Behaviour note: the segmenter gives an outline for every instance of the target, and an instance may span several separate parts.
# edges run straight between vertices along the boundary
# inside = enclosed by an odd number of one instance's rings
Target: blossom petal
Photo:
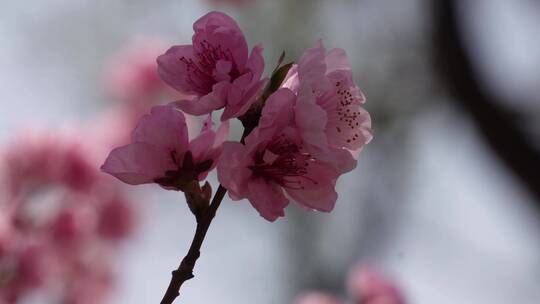
[[[281,88],[268,97],[262,112],[258,127],[246,138],[246,143],[251,143],[255,141],[260,141],[268,139],[281,130],[288,126],[292,122],[293,114],[293,105],[296,98],[295,94],[287,88]]]
[[[302,136],[305,141],[323,151],[326,151],[326,147],[328,146],[327,137],[325,133],[328,118],[327,117],[327,112],[318,105],[316,103],[316,98],[306,87],[302,88],[295,106],[295,123],[301,131]]]
[[[247,197],[247,187],[248,181],[251,175],[251,170],[247,168],[250,165],[249,158],[246,154],[247,150],[245,146],[238,142],[224,142],[222,148],[222,152],[218,164],[217,170],[219,182],[227,189],[230,197],[234,200],[239,200]]]
[[[267,220],[273,222],[279,217],[284,216],[284,208],[288,205],[289,201],[284,195],[280,187],[261,178],[252,179],[248,184],[248,192],[249,190],[248,198],[253,207]]]
[[[193,43],[194,47],[197,52],[203,52],[205,47],[204,44],[207,43],[214,47],[223,51],[224,52],[230,52],[236,65],[241,69],[245,66],[248,55],[248,50],[247,43],[243,34],[236,21],[224,13],[213,11],[205,15],[196,21],[193,26],[195,33],[193,37]]]
[[[187,148],[188,140],[188,132],[184,114],[180,111],[171,106],[156,106],[151,109],[151,113],[142,117],[132,134],[132,142],[144,142],[166,151],[176,151],[179,157],[184,153]]]
[[[175,169],[175,165],[167,151],[146,143],[138,142],[117,148],[111,151],[104,164],[102,165],[101,170],[114,176],[124,182],[133,185],[149,183],[153,183],[155,179],[163,177],[166,171]]]
[[[358,151],[372,139],[371,120],[368,112],[359,106],[352,106],[344,107],[344,110],[350,111],[351,113],[355,113],[356,118],[348,124],[339,124],[333,121],[329,124],[327,131],[329,143],[336,147],[344,147],[352,151]],[[351,124],[355,124],[352,127]]]
[[[325,49],[320,40],[319,40],[314,48],[311,48],[305,51],[298,63],[298,75],[300,82],[305,85],[309,86],[310,90],[325,91],[330,88],[330,84],[325,75],[326,71],[325,54]]]
[[[328,160],[327,162],[331,165],[341,174],[349,172],[356,168],[357,164],[357,157],[352,152],[345,149],[333,148],[328,151],[326,155]]]
[[[230,77],[229,73],[231,72],[232,67],[232,63],[231,61],[223,60],[218,60],[216,63],[215,70],[215,74],[214,76],[215,80],[219,82],[225,80],[229,81]]]
[[[296,180],[298,187],[294,188],[285,188],[287,193],[299,204],[309,209],[326,212],[332,211],[338,196],[335,190],[335,183],[338,175],[336,171],[332,168],[319,162],[311,162],[307,168],[307,174],[297,178]]]
[[[204,161],[208,159],[208,156],[213,145],[214,144],[215,134],[213,130],[208,130],[200,133],[197,137],[190,141],[189,146],[189,151],[191,151],[195,163]]]
[[[189,149],[193,156],[194,162],[201,162],[210,159],[214,159],[214,163],[212,167],[215,167],[216,159],[219,155],[221,148],[222,143],[226,140],[228,136],[229,126],[228,120],[220,125],[216,132],[211,129],[204,126],[200,133],[197,137],[190,141],[189,145]],[[209,123],[206,121],[205,125]]]
[[[158,74],[163,81],[180,92],[186,94],[190,94],[203,95],[208,93],[208,89],[200,83],[206,83],[207,79],[204,81],[198,78],[194,78],[188,64],[189,60],[196,61],[194,50],[192,45],[178,45],[172,47],[157,58],[158,70]]]
[[[215,148],[221,146],[224,142],[224,141],[228,139],[230,126],[229,121],[224,121],[226,122],[222,122],[216,131],[216,134],[213,147]]]
[[[232,94],[229,95],[228,101],[230,102],[225,109],[221,117],[221,122],[235,117],[238,117],[246,113],[252,105],[257,99],[262,91],[268,80],[265,78],[247,86],[248,89],[240,88],[235,82],[234,87],[238,95],[234,98]]]
[[[202,115],[210,113],[215,110],[219,109],[225,106],[226,96],[230,87],[230,83],[223,81],[218,83],[213,86],[213,91],[206,95],[199,98],[185,99],[173,102],[171,104],[180,109],[186,113],[193,115]]]
[[[297,64],[293,64],[286,75],[284,80],[281,85],[281,87],[290,89],[291,90],[296,93],[298,93],[300,85],[299,81],[298,72],[298,66]]]
[[[336,70],[346,70],[350,71],[351,67],[346,53],[343,49],[339,48],[334,48],[327,53],[325,58],[326,68],[327,66],[326,74],[330,73]]]
[[[256,44],[253,48],[250,55],[246,65],[247,69],[249,69],[252,73],[253,74],[253,78],[257,80],[261,77],[264,70],[265,63],[263,55],[263,46],[260,44]]]

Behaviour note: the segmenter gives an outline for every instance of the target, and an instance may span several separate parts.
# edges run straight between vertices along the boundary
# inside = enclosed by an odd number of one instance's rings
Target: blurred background
[[[282,49],[288,62],[295,60],[320,37],[328,48],[345,48],[353,66],[355,79],[366,95],[376,135],[360,156],[358,168],[338,181],[339,200],[331,214],[305,212],[291,204],[285,217],[271,224],[260,217],[247,201],[224,201],[206,239],[195,273],[196,277],[184,285],[179,303],[293,303],[296,296],[305,290],[318,290],[346,297],[345,280],[348,272],[357,262],[373,265],[391,277],[411,304],[508,303],[534,304],[540,302],[540,2],[532,0],[427,1],[355,0],[288,0],[64,1],[5,1],[0,3],[0,103],[0,140],[2,147],[2,217],[0,221],[0,289],[6,303],[157,303],[191,240],[196,225],[182,195],[153,186],[125,187],[97,171],[111,147],[124,144],[136,119],[152,105],[174,100],[174,94],[161,85],[155,74],[154,58],[172,45],[190,43],[193,22],[209,10],[221,10],[236,18],[250,45],[263,42],[267,71],[273,68]],[[47,277],[55,273],[75,282],[82,272],[86,281],[77,284],[47,283]],[[54,249],[31,250],[29,255],[22,254],[39,242],[34,239],[57,241]],[[11,205],[24,203],[24,211],[40,218],[30,224]],[[65,252],[70,252],[69,266],[46,262],[59,255],[66,261]],[[13,279],[15,263],[29,272],[24,279]],[[66,152],[74,154],[75,164],[66,164]],[[53,272],[31,271],[55,264]],[[7,214],[16,215],[16,226],[11,228]],[[37,263],[32,252],[47,252]],[[98,275],[80,269],[106,269]],[[13,235],[25,240],[10,246]],[[90,214],[92,224],[78,224]],[[83,211],[74,204],[87,201]],[[76,289],[72,300],[64,295]],[[57,216],[67,209],[70,216]],[[93,297],[98,289],[104,297]],[[196,131],[197,120],[190,121]]]

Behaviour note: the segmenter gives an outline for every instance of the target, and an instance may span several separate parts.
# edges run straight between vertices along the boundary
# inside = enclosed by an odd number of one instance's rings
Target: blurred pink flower
[[[324,293],[318,292],[308,292],[298,297],[296,301],[294,302],[297,304],[344,304],[342,303],[344,302],[339,299]]]
[[[209,171],[215,167],[221,151],[221,144],[226,138],[228,134],[228,122],[222,123],[217,132],[212,131],[210,116],[199,136],[188,142],[188,132],[184,114],[179,110],[171,106],[157,106],[151,109],[151,113],[142,118],[132,134],[132,142],[127,145],[114,149],[107,158],[101,169],[126,183],[134,185],[155,182],[165,187],[177,189],[176,184],[179,181],[203,180]],[[192,157],[193,168],[185,168],[185,156],[189,153]]]
[[[349,297],[352,301],[341,300],[331,295],[320,292],[310,292],[300,295],[295,303],[298,304],[343,304],[347,303],[364,304],[405,304],[406,302],[403,296],[394,283],[372,268],[367,266],[357,265],[350,272],[347,279],[347,289]]]
[[[75,279],[67,283],[64,287],[64,294],[61,304],[96,304],[105,303],[106,298],[114,282],[114,277],[110,270],[111,265],[107,262],[111,260],[106,256],[97,256],[92,259],[90,263],[86,261],[78,261],[77,264],[76,271],[72,274]]]
[[[59,210],[52,221],[51,226],[51,232],[53,240],[57,243],[58,246],[64,246],[71,249],[75,246],[78,245],[86,239],[91,230],[87,212],[77,204],[73,206],[68,206]]]
[[[345,148],[351,151],[356,157],[363,146],[372,139],[371,121],[369,113],[360,106],[366,101],[363,94],[353,80],[351,69],[346,53],[341,49],[333,49],[327,53],[320,40],[315,47],[305,51],[297,65],[290,69],[283,86],[289,88],[298,94],[298,100],[295,111],[302,113],[309,113],[309,115],[296,115],[296,122],[302,134],[304,140],[323,150],[328,146],[338,148]]]
[[[218,166],[218,178],[221,184],[229,190],[230,197],[234,200],[247,198],[253,206],[266,220],[273,221],[284,214],[284,208],[290,203],[285,193],[306,209],[330,212],[334,207],[337,197],[335,186],[338,176],[353,169],[356,163],[349,154],[333,148],[326,149],[324,158],[331,161],[321,161],[318,154],[314,154],[309,144],[303,141],[298,129],[294,124],[293,108],[295,104],[296,96],[288,89],[283,88],[277,91],[267,99],[259,124],[245,140],[245,145],[237,142],[225,142],[223,149],[223,153]],[[297,112],[295,116],[309,114]],[[334,162],[340,162],[341,166],[336,166]]]
[[[0,303],[6,302],[7,303],[18,303],[19,299],[24,295],[39,288],[44,287],[53,267],[49,250],[47,244],[35,242],[28,240],[25,242],[20,242],[10,248],[8,252],[4,252],[0,257],[0,277],[2,277],[0,292]]]
[[[104,203],[99,210],[99,216],[98,231],[103,237],[115,240],[123,239],[131,234],[134,228],[136,221],[135,217],[136,215],[130,203],[122,198],[114,198]]]
[[[14,234],[10,215],[11,215],[9,211],[4,209],[9,209],[4,207],[0,209],[0,257],[4,255],[9,249],[10,244]]]
[[[11,193],[21,193],[52,184],[62,184],[75,190],[80,190],[92,186],[94,182],[98,180],[98,173],[95,169],[94,165],[86,158],[80,149],[81,147],[77,141],[66,137],[58,136],[54,136],[47,132],[32,133],[22,134],[18,140],[11,145],[4,154],[5,164],[5,174],[8,175],[4,178]]]
[[[347,282],[347,288],[351,297],[363,304],[405,304],[404,298],[399,290],[393,282],[386,278],[379,272],[368,266],[358,265],[352,269],[352,270],[349,274]]]
[[[163,95],[168,95],[173,96],[172,92],[160,78],[157,72],[157,66],[156,59],[167,47],[166,43],[160,39],[139,38],[134,41],[122,49],[110,62],[106,69],[105,82],[105,86],[114,98],[129,104],[129,108],[143,108],[144,112],[150,107],[158,102]]]
[[[131,229],[124,226],[134,226],[133,220],[126,225],[125,215],[133,212],[132,207],[116,183],[112,183],[110,178],[99,173],[97,163],[90,157],[95,149],[92,144],[74,136],[69,136],[58,131],[54,133],[48,132],[28,133],[20,137],[0,154],[0,163],[3,169],[0,173],[0,287],[0,303],[18,303],[24,300],[27,295],[39,293],[51,301],[76,304],[87,303],[80,299],[76,301],[67,301],[74,285],[87,286],[81,280],[87,280],[81,274],[81,268],[93,269],[97,262],[109,264],[111,250],[118,241],[127,237]],[[111,233],[109,228],[104,234],[101,225],[112,222],[121,227]],[[111,278],[113,269],[109,266],[103,268],[103,275]],[[110,291],[110,283],[100,285],[104,295]],[[123,203],[123,207],[119,208],[108,206],[114,201]],[[93,303],[101,303],[95,295]],[[115,209],[123,209],[120,213]]]
[[[246,112],[262,90],[266,81],[260,79],[264,68],[264,60],[262,56],[262,45],[255,46],[248,58],[248,47],[244,36],[237,23],[229,16],[220,12],[210,12],[196,21],[193,26],[195,32],[192,38],[192,45],[179,45],[171,47],[166,53],[158,57],[158,71],[161,78],[168,84],[180,92],[192,96],[180,100],[175,103],[178,107],[188,114],[197,115],[207,114],[215,110],[225,108],[221,117],[221,121],[240,116]]]

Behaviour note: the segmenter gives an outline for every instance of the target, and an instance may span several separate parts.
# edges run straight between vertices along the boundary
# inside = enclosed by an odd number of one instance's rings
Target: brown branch
[[[215,194],[209,207],[197,217],[197,225],[195,234],[188,252],[181,262],[178,268],[172,272],[172,277],[168,287],[164,296],[160,303],[163,304],[172,304],[179,295],[179,290],[184,282],[194,277],[193,270],[196,262],[200,255],[200,250],[209,227],[222,201],[227,190],[222,186],[220,185]]]
[[[187,254],[182,260],[178,268],[172,272],[171,280],[163,298],[159,304],[172,304],[179,295],[180,288],[184,282],[194,277],[193,270],[196,263],[200,255],[200,250],[210,225],[227,191],[222,185],[219,185],[210,205],[200,213],[195,213],[196,215],[197,225],[195,234]],[[256,127],[256,123],[248,123],[244,124],[245,128],[241,138],[241,143],[243,143],[246,136]],[[256,121],[258,122],[258,117]]]

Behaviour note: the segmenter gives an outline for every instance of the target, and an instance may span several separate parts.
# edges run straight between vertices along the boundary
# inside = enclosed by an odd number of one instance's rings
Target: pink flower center
[[[315,159],[308,153],[302,151],[302,147],[294,143],[282,135],[281,137],[272,143],[264,150],[258,153],[255,157],[255,164],[249,167],[255,175],[275,182],[281,186],[286,188],[299,190],[304,188],[303,182],[308,181],[314,184],[318,184],[318,182],[308,176],[308,168]]]
[[[214,75],[217,61],[222,60],[231,62],[232,66],[229,75],[232,79],[238,78],[239,72],[234,60],[231,51],[228,49],[223,50],[221,45],[213,46],[205,40],[200,43],[201,50],[195,54],[195,59],[187,58],[183,56],[179,59],[186,65],[187,75],[187,82],[201,94],[206,94],[212,91],[212,87],[216,82]]]

